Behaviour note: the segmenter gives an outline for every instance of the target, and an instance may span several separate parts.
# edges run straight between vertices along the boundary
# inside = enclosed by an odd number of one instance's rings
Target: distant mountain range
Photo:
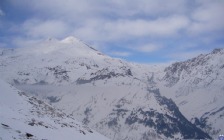
[[[41,42],[36,46],[8,49],[10,48],[0,48],[0,76],[2,80],[15,86],[17,89],[48,103],[64,112],[71,117],[75,118],[90,127],[111,139],[121,140],[124,139],[132,140],[141,139],[145,140],[150,139],[167,139],[165,138],[196,139],[217,138],[219,134],[224,134],[224,83],[224,49],[215,49],[214,51],[183,62],[178,62],[168,66],[152,65],[144,65],[127,62],[123,60],[112,58],[92,48],[85,43],[78,39],[73,37],[69,37],[63,40],[50,39]]]

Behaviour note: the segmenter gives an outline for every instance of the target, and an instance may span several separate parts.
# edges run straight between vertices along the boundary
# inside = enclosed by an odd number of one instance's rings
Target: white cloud
[[[36,46],[43,40],[33,39],[33,40],[29,38],[17,37],[13,37],[15,38],[12,38],[11,42],[14,46],[19,47],[27,47]]]
[[[187,9],[187,5],[185,0],[171,0],[171,2],[166,3],[162,0],[121,0],[106,1],[98,0],[93,1],[85,0],[63,0],[65,1],[57,0],[37,0],[39,1],[21,0],[24,2],[11,0],[11,1],[15,6],[25,8],[31,11],[35,11],[36,15],[50,19],[48,20],[56,19],[62,21],[68,25],[70,25],[70,30],[74,31],[75,35],[87,40],[96,41],[103,40],[107,41],[111,41],[125,39],[132,39],[133,37],[156,36],[167,36],[176,34],[180,30],[187,27],[189,20],[186,16],[181,16]],[[40,27],[41,31],[44,27],[39,26],[33,31],[36,32]],[[41,26],[50,26],[45,24]],[[53,32],[52,29],[48,32]]]
[[[162,48],[161,46],[154,44],[148,44],[141,46],[135,49],[138,51],[146,53],[150,53],[158,50]]]
[[[0,9],[0,16],[3,16],[4,14],[5,13],[1,10],[3,9]]]
[[[173,16],[171,17],[163,17],[152,20],[142,19],[135,19],[131,20],[127,19],[115,20],[116,21],[104,20],[90,20],[80,28],[76,29],[76,34],[81,37],[96,40],[102,40],[102,39],[111,41],[118,40],[128,39],[132,39],[136,37],[143,37],[148,36],[157,37],[170,36],[177,35],[179,31],[183,30],[184,29],[188,26],[190,21],[187,17],[181,16]]]
[[[55,19],[63,21],[67,24],[72,25],[72,29],[85,38],[94,38],[98,40],[106,35],[108,40],[113,39],[126,38],[134,36],[155,35],[171,35],[175,34],[177,30],[188,29],[190,33],[198,33],[222,29],[224,25],[222,16],[224,4],[223,0],[198,0],[189,2],[185,0],[172,0],[168,2],[164,2],[164,0],[121,0],[106,1],[98,0],[93,1],[85,0],[47,0],[49,1],[43,0],[34,1],[26,0],[18,1],[10,0],[13,4],[36,12],[38,16],[42,16],[51,20]],[[90,20],[94,20],[97,25],[93,26],[88,23]],[[194,20],[190,27],[187,26],[190,22],[189,18]],[[119,31],[117,34],[108,32]],[[98,39],[96,35],[100,35]],[[79,33],[83,31],[85,33]],[[116,35],[120,33],[118,37]]]
[[[48,18],[50,20],[46,21],[42,20],[43,23],[38,22],[37,26],[32,29],[28,30],[30,36],[49,36],[53,35],[62,36],[68,35],[66,30],[69,30],[76,36],[88,41],[101,41],[105,42],[112,41],[117,41],[125,39],[130,40],[136,37],[147,37],[149,36],[154,38],[167,37],[171,37],[176,35],[180,35],[179,32],[183,33],[187,30],[190,34],[199,32],[210,31],[216,29],[223,29],[223,19],[221,18],[223,11],[223,2],[219,0],[199,0],[191,2],[187,2],[186,0],[173,0],[165,3],[164,0],[121,0],[106,1],[98,0],[93,1],[85,0],[47,0],[49,1],[43,0],[34,1],[26,0],[18,1],[10,0],[15,6],[25,8],[31,11],[35,11],[36,15],[40,17]]]
[[[192,13],[193,22],[192,25],[189,30],[190,32],[191,33],[196,34],[212,32],[217,31],[224,31],[224,20],[223,16],[224,10],[224,1],[216,0],[201,0],[197,2],[200,6]]]
[[[26,35],[29,36],[36,38],[40,38],[55,37],[62,37],[69,32],[68,24],[67,26],[64,22],[57,20],[50,20],[44,21],[36,19],[33,19],[25,21],[23,25],[22,26],[22,31],[25,31]]]
[[[164,0],[121,0],[112,0],[114,1],[109,1],[104,3],[104,6],[105,4],[106,8],[102,9],[103,12],[110,13],[119,17],[125,18],[138,16],[140,15],[144,15],[152,17],[155,17],[159,15],[169,15],[174,13],[178,14],[185,10],[186,8],[185,3],[186,5],[186,1],[184,0],[171,0],[171,2],[164,3]],[[97,3],[102,3],[100,2],[102,1],[98,0]]]
[[[186,0],[172,0],[169,2],[164,3],[164,0],[121,0],[123,1],[118,0],[108,1],[96,0],[92,1],[88,0],[47,0],[40,0],[36,1],[24,0],[21,1],[9,0],[12,3],[17,6],[24,7],[37,11],[39,13],[44,13],[48,15],[46,16],[60,17],[67,18],[76,17],[80,19],[99,16],[102,17],[106,18],[108,15],[112,15],[116,16],[121,17],[133,16],[141,14],[146,14],[152,16],[154,16],[160,14],[181,13],[186,10]]]

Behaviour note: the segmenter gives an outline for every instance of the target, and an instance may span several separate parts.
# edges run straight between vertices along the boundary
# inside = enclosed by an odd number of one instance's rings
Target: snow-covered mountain
[[[50,140],[60,140],[64,139],[69,140],[79,139],[86,140],[91,140],[96,139],[106,140],[107,138],[94,131],[78,122],[74,119],[40,100],[34,97],[26,95],[25,93],[17,89],[9,84],[4,82],[0,80],[0,90],[1,88],[0,95],[1,95],[0,102],[0,139],[3,140],[24,139],[41,140],[45,139]]]
[[[217,136],[219,134],[224,134],[224,103],[223,105],[224,97],[224,49],[214,49],[211,53],[207,54],[202,54],[197,57],[188,60],[183,62],[178,62],[173,64],[165,69],[162,78],[162,86],[160,86],[161,93],[165,96],[173,99],[179,107],[181,112],[191,121],[211,135]]]
[[[139,139],[186,138],[209,138],[212,136],[216,137],[224,128],[221,123],[223,119],[223,113],[221,101],[223,101],[223,89],[222,85],[223,81],[223,50],[216,50],[212,53],[207,55],[203,55],[185,62],[179,62],[165,68],[161,66],[149,66],[130,63],[123,60],[112,58],[103,54],[87,45],[81,41],[73,37],[69,37],[63,40],[50,39],[42,42],[35,46],[12,49],[0,48],[0,74],[1,78],[15,86],[22,91],[35,95],[39,98],[48,102],[87,125],[112,139]],[[211,82],[210,86],[204,85],[216,75],[212,72],[206,75],[206,72],[210,69],[219,73],[219,77]],[[219,98],[211,104],[207,104],[211,98]],[[201,78],[196,85],[197,78]],[[216,123],[212,123],[215,119]],[[209,111],[210,113],[204,114]],[[208,90],[214,88],[214,90]]]

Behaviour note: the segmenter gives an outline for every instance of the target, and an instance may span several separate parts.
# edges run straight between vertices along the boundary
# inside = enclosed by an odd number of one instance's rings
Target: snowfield
[[[45,139],[50,140],[60,140],[64,139],[69,140],[73,140],[77,139],[84,140],[107,140],[107,138],[103,136],[89,128],[83,125],[71,117],[65,114],[60,111],[55,109],[51,106],[39,100],[34,97],[27,96],[24,92],[18,90],[14,87],[0,80],[0,90],[1,88],[0,95],[1,95],[0,102],[0,140],[26,139],[41,140]]]

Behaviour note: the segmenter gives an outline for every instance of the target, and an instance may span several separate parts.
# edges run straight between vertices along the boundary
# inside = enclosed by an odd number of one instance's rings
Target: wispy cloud
[[[202,0],[198,1],[198,3],[200,6],[194,10],[191,16],[193,19],[192,24],[189,29],[190,33],[197,34],[212,32],[217,31],[224,31],[224,19],[222,18],[224,10],[224,1],[220,1],[214,0],[216,1],[208,0],[203,1]]]
[[[93,2],[86,0],[67,0],[63,1],[59,0],[52,0],[44,1],[46,0],[33,1],[25,0],[19,1],[9,0],[12,4],[17,6],[22,10],[31,11],[38,21],[33,21],[28,18],[24,24],[34,24],[33,29],[27,30],[28,34],[35,36],[32,32],[39,34],[44,37],[49,35],[54,36],[65,36],[68,34],[65,30],[69,29],[70,33],[85,39],[93,41],[103,41],[105,42],[126,39],[133,39],[133,37],[147,37],[151,36],[155,38],[159,38],[165,36],[181,35],[183,32],[192,34],[193,33],[202,33],[208,31],[223,30],[224,26],[224,21],[221,17],[223,12],[224,2],[217,0],[200,0],[191,2],[191,3],[184,0],[173,0],[169,3],[164,3],[164,0],[138,0],[140,1],[132,0],[126,0],[120,1],[116,0],[112,1],[105,1],[97,0]]]
[[[132,53],[130,52],[122,52],[114,51],[109,53],[112,54],[110,55],[121,57],[127,57],[132,55]]]
[[[4,14],[3,10],[1,8],[0,10],[0,16],[3,16]]]
[[[162,48],[161,46],[154,44],[148,44],[141,46],[135,49],[138,51],[146,53],[150,53],[158,50]]]
[[[114,21],[106,20],[90,20],[80,28],[77,28],[76,33],[80,36],[84,38],[84,37],[91,38],[97,40],[102,40],[102,39],[110,41],[134,38],[136,37],[140,37],[153,36],[151,37],[170,36],[177,35],[179,31],[184,29],[188,26],[190,22],[188,18],[183,16],[173,16],[171,17],[165,17],[154,19],[149,20],[147,19],[119,19]]]
[[[33,37],[38,38],[54,37],[61,37],[65,35],[69,30],[68,26],[62,21],[58,20],[48,20],[44,21],[36,19],[30,19],[26,21],[25,21],[22,26],[22,31],[25,31],[25,35]]]
[[[41,41],[42,43],[42,40],[33,39],[29,39],[21,37],[15,37],[14,39],[13,37],[11,44],[16,46],[19,47],[28,47],[37,46],[39,43],[39,46]]]

